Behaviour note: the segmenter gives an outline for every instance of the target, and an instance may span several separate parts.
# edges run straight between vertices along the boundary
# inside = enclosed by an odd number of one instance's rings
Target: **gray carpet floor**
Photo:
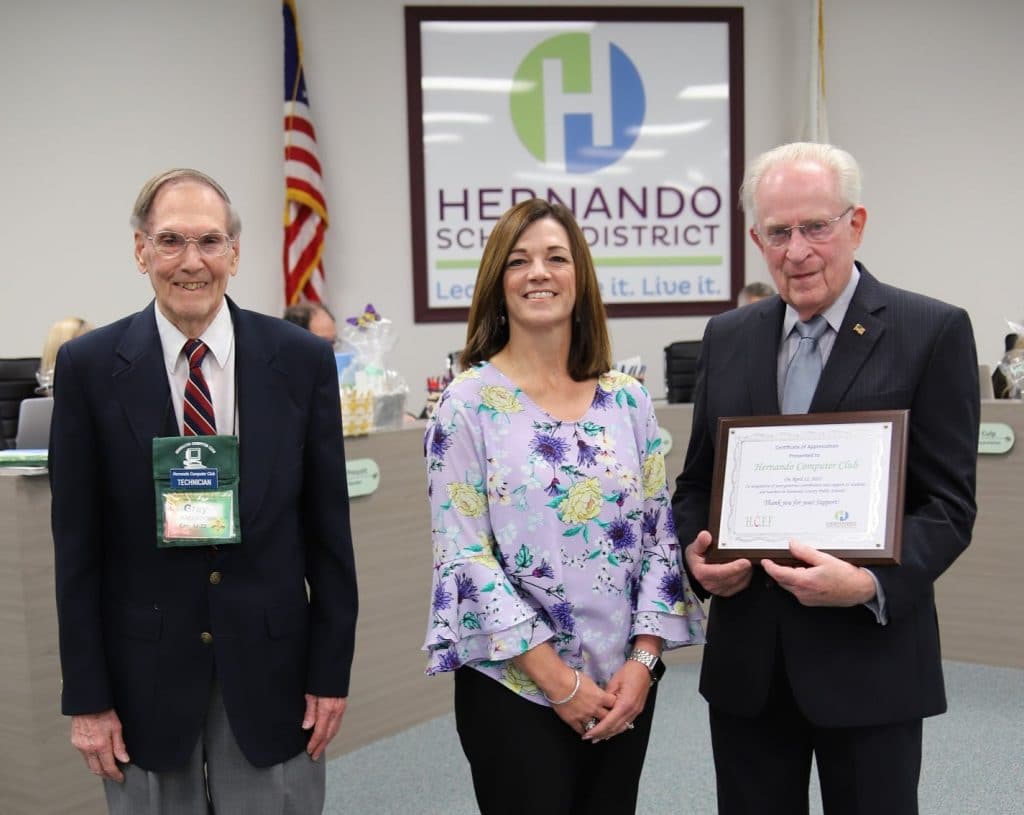
[[[945,664],[949,713],[925,720],[920,805],[921,815],[1019,815],[1024,812],[1024,671],[950,662]],[[452,715],[435,719],[332,760],[328,765],[326,814],[332,815],[473,815],[477,813],[467,764],[458,742]],[[663,680],[640,790],[638,812],[689,815],[712,815],[715,811],[714,778],[705,704],[697,692],[697,665],[673,665]],[[811,812],[820,815],[822,811],[815,780],[811,789]]]

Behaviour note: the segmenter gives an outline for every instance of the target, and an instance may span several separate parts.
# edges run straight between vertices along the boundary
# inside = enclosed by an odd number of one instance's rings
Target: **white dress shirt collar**
[[[230,311],[224,300],[213,321],[198,339],[202,340],[208,347],[210,352],[206,358],[216,364],[219,369],[223,370],[228,361],[233,344],[234,336]],[[164,316],[158,305],[154,304],[155,316],[162,347],[166,370],[172,375],[178,368],[179,364],[184,364],[183,347],[188,337]]]
[[[837,333],[841,325],[860,279],[859,269],[854,265],[849,281],[844,289],[829,308],[822,312],[832,332]],[[783,341],[788,338],[799,318],[797,312],[791,305],[787,304],[784,319],[782,334]]]

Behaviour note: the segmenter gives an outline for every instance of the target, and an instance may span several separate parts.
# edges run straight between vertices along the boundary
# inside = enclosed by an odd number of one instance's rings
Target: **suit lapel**
[[[174,431],[174,416],[161,345],[154,315],[154,303],[136,315],[129,325],[116,349],[112,373],[113,389],[123,408],[128,424],[143,454],[148,458],[152,455],[152,439]]]
[[[253,517],[261,504],[277,459],[280,436],[278,429],[284,419],[282,409],[290,399],[286,386],[286,373],[281,368],[278,360],[276,343],[261,335],[249,314],[239,308],[229,299],[235,339],[236,401],[239,419],[240,512],[244,531],[247,518]]]
[[[841,401],[885,331],[887,326],[878,315],[886,307],[877,282],[859,262],[861,277],[838,333],[810,407],[810,412],[833,412],[838,410]]]
[[[746,378],[749,385],[749,392],[753,415],[773,415],[779,413],[777,374],[778,364],[778,352],[785,306],[782,301],[776,298],[773,307],[760,307],[748,326],[752,336],[751,350],[746,361]]]

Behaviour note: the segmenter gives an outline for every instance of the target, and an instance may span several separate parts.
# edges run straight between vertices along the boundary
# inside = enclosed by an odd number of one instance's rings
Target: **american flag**
[[[283,259],[286,305],[291,305],[302,299],[321,303],[325,294],[325,283],[322,255],[328,218],[315,135],[304,78],[303,57],[295,0],[283,0],[284,36],[284,122],[285,194]]]

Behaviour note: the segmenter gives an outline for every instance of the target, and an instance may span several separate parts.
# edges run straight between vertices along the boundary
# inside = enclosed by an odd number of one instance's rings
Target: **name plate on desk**
[[[673,439],[670,431],[663,427],[659,427],[659,437],[661,441],[661,451],[663,455],[668,456],[673,447]]]
[[[980,427],[978,449],[978,454],[998,455],[1007,453],[1013,448],[1015,441],[1015,435],[1012,427],[1008,424],[997,422],[981,422]]]
[[[719,423],[709,525],[713,539],[707,560],[720,562],[741,558],[794,562],[787,550],[792,539],[853,563],[899,564],[906,463],[907,411],[872,411],[823,414],[722,418]]]
[[[376,491],[380,483],[380,470],[374,459],[364,458],[350,460],[346,461],[348,493],[350,497],[358,497],[371,494]]]
[[[47,473],[48,453],[47,449],[12,449],[0,451],[0,473],[10,475],[38,475]]]

